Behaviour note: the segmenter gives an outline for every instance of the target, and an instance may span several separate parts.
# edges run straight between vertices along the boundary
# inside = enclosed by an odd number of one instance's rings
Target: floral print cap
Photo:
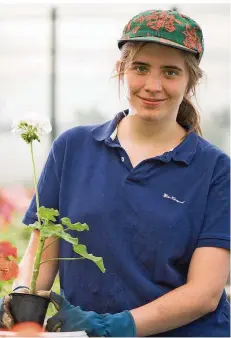
[[[204,49],[204,45],[202,31],[199,25],[192,19],[176,11],[168,10],[147,10],[133,17],[124,28],[122,36],[120,40],[118,40],[118,46],[120,50],[124,44],[129,41],[133,41],[154,42],[184,50],[194,53],[200,62]]]

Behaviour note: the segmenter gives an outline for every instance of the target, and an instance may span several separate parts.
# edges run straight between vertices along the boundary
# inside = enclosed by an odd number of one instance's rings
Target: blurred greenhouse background
[[[2,165],[0,167],[0,186],[6,186],[20,184],[30,185],[32,180],[30,160],[28,149],[24,143],[16,137],[11,135],[10,128],[12,120],[20,117],[31,111],[42,116],[52,117],[55,113],[56,121],[56,128],[52,119],[54,131],[53,135],[42,139],[42,145],[36,148],[37,165],[40,170],[44,162],[51,143],[51,137],[58,135],[64,130],[75,125],[97,123],[110,119],[119,111],[128,107],[124,98],[118,99],[117,80],[111,78],[119,52],[117,48],[117,41],[120,37],[123,28],[129,19],[138,12],[153,7],[150,3],[139,4],[65,4],[54,7],[45,4],[23,5],[0,5],[0,156]],[[201,112],[202,125],[205,138],[217,145],[229,154],[229,135],[230,69],[229,65],[230,55],[230,4],[184,4],[175,4],[177,9],[185,14],[193,17],[201,26],[204,33],[205,45],[205,52],[200,66],[206,74],[198,90],[198,105]],[[155,8],[166,9],[172,8],[173,4],[155,4]],[[56,52],[52,62],[55,51],[51,41],[56,42]],[[57,76],[52,78],[52,64]],[[52,25],[56,32],[52,38]],[[53,79],[55,84],[52,92],[52,83]]]
[[[22,215],[28,205],[33,192],[32,181],[32,174],[29,149],[23,141],[10,133],[11,122],[31,111],[41,116],[50,117],[53,125],[53,134],[43,138],[41,144],[35,146],[36,160],[39,175],[53,139],[66,129],[81,124],[95,124],[111,119],[117,112],[127,108],[126,99],[118,97],[117,80],[112,78],[115,63],[119,56],[117,42],[127,21],[135,14],[153,7],[151,3],[117,4],[83,4],[63,4],[55,5],[36,4],[30,5],[0,4],[0,164],[0,231],[7,229],[7,225],[14,221],[15,214]],[[194,18],[200,25],[204,33],[205,52],[200,65],[206,75],[202,81],[197,94],[197,105],[201,113],[202,129],[205,138],[219,147],[229,154],[230,96],[230,5],[222,3],[154,4],[156,9],[170,9],[174,6],[181,12]],[[17,222],[22,218],[18,217]]]

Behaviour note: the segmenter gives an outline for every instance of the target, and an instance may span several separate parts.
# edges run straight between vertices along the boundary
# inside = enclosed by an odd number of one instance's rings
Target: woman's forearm
[[[19,265],[19,273],[13,284],[13,289],[18,286],[21,285],[25,286],[30,287],[33,271],[34,262],[39,241],[39,232],[34,231],[30,239],[29,243],[22,260]],[[48,290],[52,287],[58,268],[58,261],[49,261],[42,265],[41,265],[36,285],[36,290]],[[42,261],[50,260],[58,257],[59,249],[59,241],[53,239],[55,238],[51,237],[46,240],[45,244],[47,247],[42,254]]]
[[[19,265],[19,272],[17,277],[14,281],[12,287],[13,289],[20,285],[21,286],[25,286],[30,287],[31,278],[32,278],[34,260],[39,240],[39,232],[37,231],[33,231],[27,247],[23,257]]]
[[[168,331],[187,324],[201,317],[210,312],[214,311],[216,306],[208,293],[208,289],[191,284],[186,284],[170,292],[150,303],[130,311],[134,318],[137,329],[137,336],[146,336]]]

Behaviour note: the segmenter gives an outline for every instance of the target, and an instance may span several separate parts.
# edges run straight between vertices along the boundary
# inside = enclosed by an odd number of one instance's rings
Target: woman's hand
[[[59,295],[51,291],[48,292],[40,291],[39,290],[38,295],[48,296],[58,311],[54,316],[48,319],[46,329],[50,332],[55,332],[59,331],[63,332],[74,331],[78,331],[85,330],[89,336],[121,337],[132,337],[136,336],[136,329],[134,321],[132,316],[129,311],[124,311],[120,313],[114,314],[99,314],[92,311],[83,311],[80,307],[76,307],[70,304],[66,299]]]

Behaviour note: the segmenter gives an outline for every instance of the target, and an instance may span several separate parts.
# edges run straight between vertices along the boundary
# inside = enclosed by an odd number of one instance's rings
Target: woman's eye
[[[179,74],[175,71],[171,70],[168,70],[164,73],[169,77],[173,77],[178,75]]]
[[[143,66],[136,66],[135,69],[138,73],[146,73],[148,71],[147,67]]]

